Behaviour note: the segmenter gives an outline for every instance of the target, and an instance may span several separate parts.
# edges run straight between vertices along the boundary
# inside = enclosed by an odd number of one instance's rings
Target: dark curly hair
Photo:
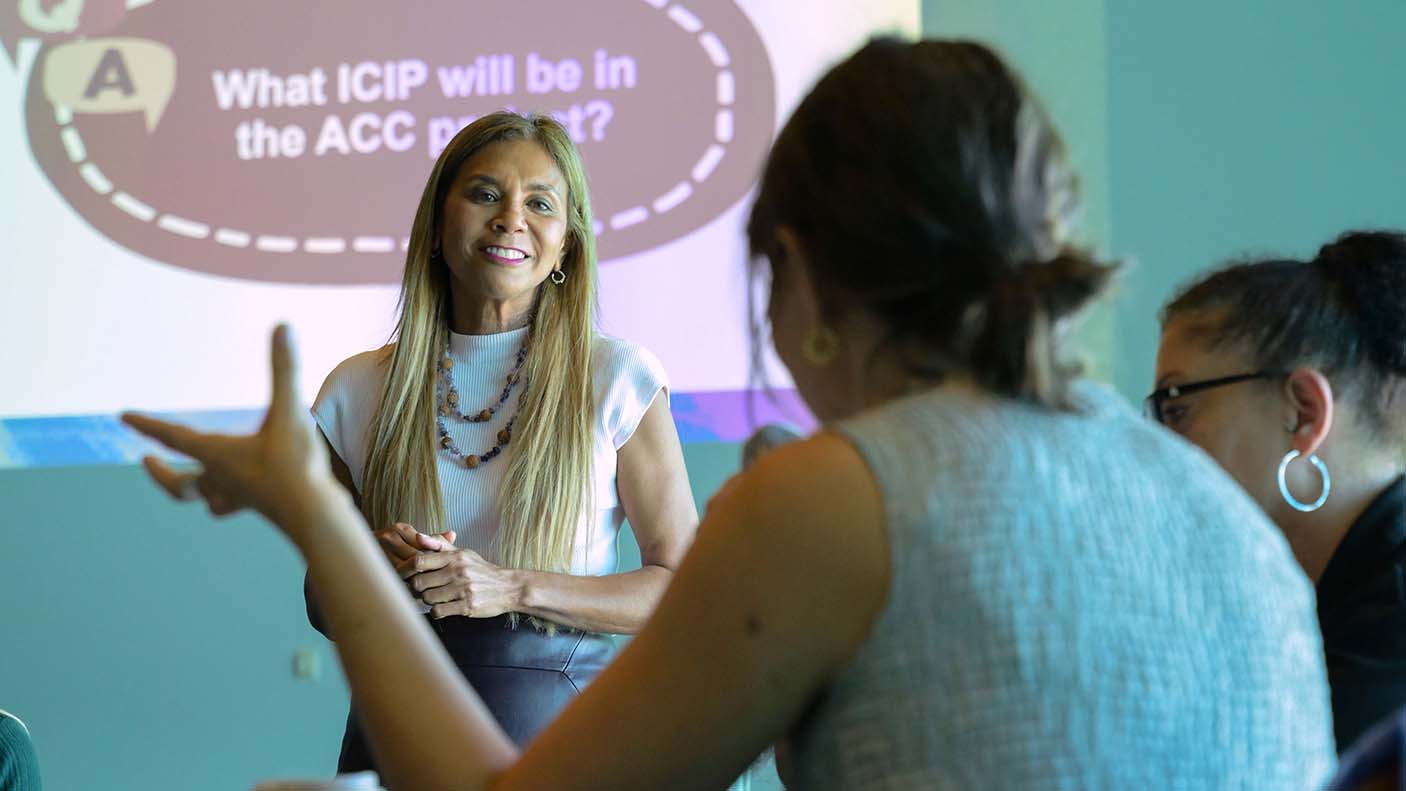
[[[1399,434],[1401,417],[1392,410],[1406,371],[1406,234],[1388,231],[1350,231],[1323,247],[1312,260],[1274,259],[1238,261],[1186,286],[1161,312],[1162,325],[1191,314],[1204,315],[1206,322],[1197,325],[1198,334],[1210,348],[1241,347],[1249,353],[1258,367],[1267,370],[1289,370],[1304,365],[1315,367],[1357,404],[1373,429]]]

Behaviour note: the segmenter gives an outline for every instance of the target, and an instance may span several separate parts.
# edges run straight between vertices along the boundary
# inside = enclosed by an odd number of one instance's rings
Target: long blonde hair
[[[596,311],[596,252],[584,167],[566,129],[549,117],[501,112],[482,117],[460,131],[437,158],[422,194],[411,231],[393,345],[387,348],[387,375],[369,431],[368,454],[363,472],[362,503],[365,516],[376,529],[405,520],[424,532],[440,533],[449,528],[436,466],[435,369],[448,341],[450,317],[449,271],[443,260],[432,255],[444,199],[462,164],[484,146],[507,139],[537,142],[552,157],[567,184],[568,227],[562,253],[563,284],[544,283],[538,290],[527,358],[523,368],[525,392],[505,455],[507,467],[498,496],[497,562],[507,567],[560,572],[570,571],[577,528],[594,515],[591,467],[594,436],[594,393],[591,361]]]

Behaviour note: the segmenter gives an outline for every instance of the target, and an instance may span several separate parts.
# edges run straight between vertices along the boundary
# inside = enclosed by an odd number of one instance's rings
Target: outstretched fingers
[[[131,428],[171,449],[201,461],[205,461],[205,456],[209,449],[212,436],[194,430],[182,425],[131,412],[122,414],[121,420]]]
[[[199,499],[200,495],[196,485],[197,473],[177,471],[155,456],[147,456],[142,459],[143,466],[153,481],[175,499],[184,501]]]
[[[297,391],[297,365],[296,354],[292,346],[290,327],[285,323],[279,323],[272,332],[271,342],[272,390],[268,413],[270,418],[293,419],[300,417],[299,397]]]

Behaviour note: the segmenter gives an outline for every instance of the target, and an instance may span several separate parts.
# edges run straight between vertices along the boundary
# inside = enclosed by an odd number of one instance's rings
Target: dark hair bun
[[[1397,374],[1406,374],[1406,234],[1382,231],[1346,233],[1320,250],[1314,262],[1337,287],[1346,307],[1358,320],[1368,356],[1381,367]]]
[[[752,252],[770,257],[783,226],[803,241],[811,280],[836,310],[863,310],[887,326],[886,345],[915,376],[929,378],[962,369],[992,391],[1056,407],[1071,406],[1066,396],[1072,374],[1057,362],[1052,324],[1090,299],[1110,276],[1092,260],[1062,248],[1078,212],[1078,180],[1053,123],[1019,76],[991,48],[973,42],[874,40],[825,75],[798,106],[774,143],[747,226]]]
[[[1046,314],[1054,321],[1078,311],[1104,291],[1116,270],[1115,266],[1101,263],[1082,251],[1065,247],[1053,259],[1040,263],[1028,264],[1014,271],[1014,280],[1040,297]]]
[[[1018,392],[1040,387],[1041,376],[1029,377],[1030,369],[1041,364],[1031,356],[1030,338],[1037,344],[1048,347],[1046,365],[1059,366],[1053,358],[1053,340],[1049,328],[1061,319],[1076,313],[1104,291],[1116,271],[1116,266],[1103,264],[1081,251],[1065,247],[1047,261],[1022,264],[1006,270],[998,278],[985,302],[985,322],[973,343],[972,356],[988,361],[982,377],[986,385],[999,391]]]

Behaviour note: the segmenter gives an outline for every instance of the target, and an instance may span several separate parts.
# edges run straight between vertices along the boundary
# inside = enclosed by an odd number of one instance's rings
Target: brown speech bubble
[[[457,129],[478,115],[505,107],[556,114],[576,137],[588,169],[602,261],[643,251],[681,237],[714,219],[749,191],[763,159],[775,121],[774,83],[766,50],[746,15],[730,0],[613,0],[594,3],[560,0],[480,6],[451,0],[314,2],[157,0],[129,11],[99,39],[45,46],[36,58],[25,104],[33,156],[62,195],[95,229],[135,252],[176,267],[247,280],[325,284],[398,283],[411,219],[434,157]]]

